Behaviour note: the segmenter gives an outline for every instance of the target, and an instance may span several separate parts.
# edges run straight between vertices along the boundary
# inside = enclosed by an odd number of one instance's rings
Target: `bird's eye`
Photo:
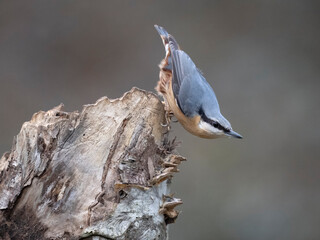
[[[214,122],[213,125],[214,127],[219,129],[219,124],[216,122]]]

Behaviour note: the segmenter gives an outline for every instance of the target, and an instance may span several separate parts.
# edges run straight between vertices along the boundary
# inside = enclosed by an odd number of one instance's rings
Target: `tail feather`
[[[169,34],[169,44],[171,51],[179,50],[180,48],[177,42],[173,36]]]
[[[180,48],[177,42],[174,37],[167,32],[163,27],[156,25],[154,25],[155,28],[159,34],[162,39],[164,47],[165,47],[166,51],[167,51],[168,46],[167,45],[168,43],[171,51],[180,49]]]
[[[162,27],[157,25],[154,25],[154,26],[161,38],[163,42],[164,47],[167,43],[168,45],[169,40],[168,42],[169,35],[167,31]]]

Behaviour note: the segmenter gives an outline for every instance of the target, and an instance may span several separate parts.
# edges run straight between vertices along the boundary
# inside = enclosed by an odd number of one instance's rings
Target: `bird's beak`
[[[240,139],[244,138],[241,136],[241,135],[236,132],[232,130],[228,131],[230,132],[225,132],[226,135],[229,136]]]

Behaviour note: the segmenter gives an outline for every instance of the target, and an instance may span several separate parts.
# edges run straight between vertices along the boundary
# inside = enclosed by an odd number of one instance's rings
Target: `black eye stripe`
[[[225,132],[229,132],[230,130],[225,128],[220,124],[218,122],[211,119],[206,116],[202,109],[203,108],[201,108],[200,107],[199,114],[204,121],[216,128]]]

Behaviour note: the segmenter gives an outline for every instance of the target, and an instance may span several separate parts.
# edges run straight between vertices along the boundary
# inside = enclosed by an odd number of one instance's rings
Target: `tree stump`
[[[105,97],[98,100],[95,104],[85,105],[81,113],[75,112],[69,113],[62,111],[63,104],[48,111],[35,113],[30,121],[23,124],[21,131],[14,139],[12,150],[4,154],[0,161],[0,239],[146,239],[167,239],[167,224],[172,223],[179,213],[173,208],[183,202],[170,195],[169,188],[170,181],[178,166],[185,159],[174,152],[176,143],[168,138],[164,108],[160,100],[152,93],[134,88],[121,98],[112,100]]]

